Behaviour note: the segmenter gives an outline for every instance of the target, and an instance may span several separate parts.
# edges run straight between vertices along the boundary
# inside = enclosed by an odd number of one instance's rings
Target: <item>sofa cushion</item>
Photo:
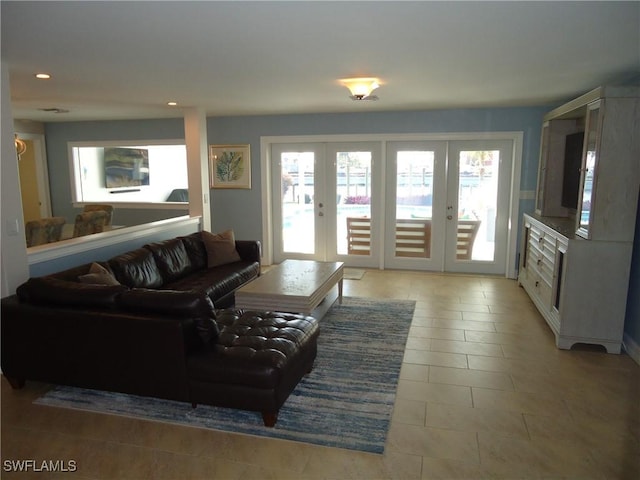
[[[191,270],[191,263],[184,244],[181,239],[176,238],[167,240],[162,242],[145,245],[145,248],[149,249],[152,253],[165,282],[170,282],[188,274]]]
[[[116,308],[116,298],[129,289],[123,285],[103,285],[87,284],[62,280],[51,277],[37,277],[28,280],[17,289],[19,300],[37,305],[50,305],[74,307],[81,307],[103,309]]]
[[[161,288],[184,291],[187,290],[194,290],[201,291],[207,294],[214,302],[219,299],[231,293],[249,281],[258,276],[260,268],[258,262],[249,262],[241,261],[209,269],[200,270],[174,282],[166,284]]]
[[[211,268],[239,261],[242,259],[236,249],[235,240],[233,230],[228,230],[221,233],[215,234],[205,231],[202,232],[202,237],[207,254],[208,262],[208,268]]]
[[[193,318],[196,328],[196,332],[205,345],[211,345],[218,337],[218,328],[216,322],[216,314],[213,303],[203,292],[191,291],[161,290],[135,288],[123,293],[118,298],[117,303],[120,308],[132,312],[146,314],[150,313],[180,318]]]
[[[115,257],[109,260],[108,263],[116,278],[121,284],[129,286],[131,288],[157,288],[163,286],[163,278],[152,253],[147,248],[140,248]]]
[[[120,284],[110,271],[101,265],[95,262],[90,265],[89,273],[78,276],[78,280],[82,283],[88,284],[105,285],[120,285]]]
[[[210,383],[244,385],[257,388],[276,388],[284,375],[283,370],[294,368],[292,364],[303,350],[311,349],[315,353],[317,338],[319,334],[318,321],[312,317],[292,313],[246,311],[238,309],[218,310],[220,334],[215,349],[190,356],[188,360],[189,375],[191,379],[206,381]]]
[[[207,268],[207,253],[202,238],[202,232],[196,232],[187,236],[179,237],[182,241],[188,254],[193,271]]]

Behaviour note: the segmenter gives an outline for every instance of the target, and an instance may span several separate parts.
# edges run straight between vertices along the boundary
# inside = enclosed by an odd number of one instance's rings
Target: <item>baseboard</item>
[[[627,354],[640,366],[640,344],[636,343],[634,339],[629,336],[628,334],[624,333],[623,338],[623,347]]]

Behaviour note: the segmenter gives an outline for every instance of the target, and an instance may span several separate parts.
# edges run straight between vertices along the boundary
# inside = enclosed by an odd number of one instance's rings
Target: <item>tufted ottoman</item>
[[[311,371],[316,356],[319,325],[315,318],[303,315],[277,312],[261,312],[236,309],[217,310],[216,321],[220,330],[219,339],[214,347],[189,356],[187,362],[190,396],[194,408],[198,403],[261,412],[265,426],[275,426],[279,410],[302,377]]]

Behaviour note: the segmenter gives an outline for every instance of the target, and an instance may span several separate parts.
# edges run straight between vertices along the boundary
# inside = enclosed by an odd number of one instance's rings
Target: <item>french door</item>
[[[385,266],[393,268],[407,268],[454,272],[506,274],[513,141],[503,140],[470,140],[466,141],[392,142],[387,143],[387,178],[396,180],[387,182],[385,237]]]
[[[470,140],[449,142],[447,185],[446,226],[445,271],[496,274],[505,274],[509,233],[510,206],[514,146],[513,141],[501,140]]]
[[[345,262],[349,266],[495,274],[507,274],[510,221],[513,217],[511,202],[515,139],[443,140],[426,140],[340,142],[270,143],[272,250],[274,264],[290,258]]]
[[[271,177],[273,228],[273,255],[275,264],[288,258],[327,261],[345,261],[348,265],[378,267],[379,236],[378,231],[382,222],[374,220],[381,217],[379,196],[380,174],[380,142],[333,142],[329,143],[271,144]],[[375,233],[368,236],[366,252],[354,251],[348,237],[348,226],[350,218],[367,218],[370,222],[370,230]]]

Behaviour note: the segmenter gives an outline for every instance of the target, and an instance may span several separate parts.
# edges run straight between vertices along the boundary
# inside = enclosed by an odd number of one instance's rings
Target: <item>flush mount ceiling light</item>
[[[41,79],[51,79],[51,75],[46,73],[36,73],[35,76],[36,78]]]
[[[380,81],[376,78],[349,78],[347,79],[341,79],[340,82],[350,90],[351,94],[350,98],[355,101],[366,100],[378,100],[377,96],[371,94],[371,92],[380,86]]]

